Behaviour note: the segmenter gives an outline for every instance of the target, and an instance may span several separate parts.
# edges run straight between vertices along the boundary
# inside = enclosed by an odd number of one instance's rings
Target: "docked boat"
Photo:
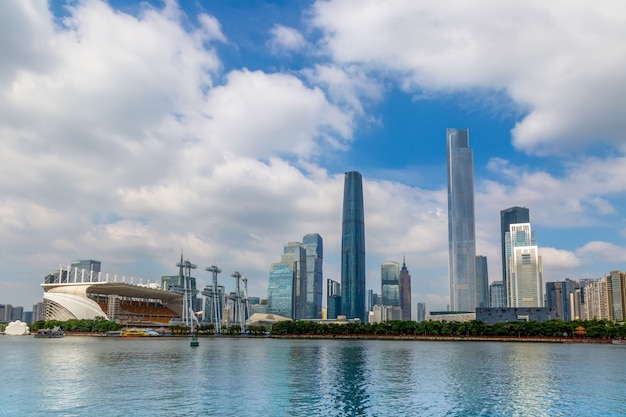
[[[121,336],[122,337],[155,337],[162,336],[162,334],[158,332],[151,329],[127,329],[122,331]]]
[[[58,326],[51,329],[39,329],[34,335],[35,338],[61,338],[65,337],[65,335],[63,331]]]

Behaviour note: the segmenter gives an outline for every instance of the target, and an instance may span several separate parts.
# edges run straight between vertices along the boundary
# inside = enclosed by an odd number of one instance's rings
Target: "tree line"
[[[122,325],[118,323],[104,319],[103,317],[97,317],[94,319],[71,319],[66,321],[52,320],[41,320],[34,322],[29,325],[31,332],[35,332],[40,329],[50,329],[57,327],[66,332],[102,333],[109,331],[117,331],[122,329]]]
[[[285,321],[274,324],[271,329],[271,335],[389,335],[458,336],[497,336],[520,337],[582,337],[599,339],[620,338],[626,338],[626,326],[621,322],[614,322],[606,320],[595,320],[564,322],[559,320],[552,320],[544,322],[531,321],[488,324],[478,320],[466,322],[446,321],[403,321],[396,320],[379,323],[371,323],[349,322],[341,324],[335,323],[324,323],[309,321]]]

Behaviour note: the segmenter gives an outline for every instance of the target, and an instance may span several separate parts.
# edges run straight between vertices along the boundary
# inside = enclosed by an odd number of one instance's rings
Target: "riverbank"
[[[557,337],[509,336],[445,336],[423,335],[373,335],[329,334],[325,335],[313,334],[295,334],[291,335],[270,335],[269,338],[302,339],[350,339],[373,340],[409,340],[432,341],[474,341],[517,342],[548,343],[575,344],[611,344],[613,339],[594,339],[582,337]]]

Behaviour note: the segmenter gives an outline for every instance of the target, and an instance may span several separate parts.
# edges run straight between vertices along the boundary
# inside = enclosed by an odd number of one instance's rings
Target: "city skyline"
[[[324,236],[324,278],[340,281],[342,190],[346,170],[362,173],[366,225],[366,288],[380,288],[380,263],[406,257],[412,277],[412,303],[425,302],[430,310],[445,310],[449,300],[445,129],[468,127],[473,140],[476,253],[486,256],[491,282],[501,275],[500,211],[509,207],[528,207],[541,250],[545,281],[601,277],[613,270],[626,270],[626,120],[620,115],[626,99],[626,49],[622,35],[626,13],[620,1],[606,1],[601,8],[594,4],[532,1],[514,5],[480,0],[450,5],[405,1],[385,3],[365,0],[358,7],[344,0],[276,2],[254,0],[242,4],[212,0],[200,2],[99,0],[84,2],[8,0],[0,11],[1,26],[0,103],[0,303],[29,306],[41,300],[43,276],[74,259],[98,259],[104,272],[153,281],[175,273],[180,250],[202,269],[211,265],[248,275],[250,295],[267,294],[269,266],[288,242],[312,232]],[[211,283],[211,273],[196,271],[199,289]]]

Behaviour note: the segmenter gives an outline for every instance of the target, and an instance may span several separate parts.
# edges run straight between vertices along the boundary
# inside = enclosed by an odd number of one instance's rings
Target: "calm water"
[[[201,338],[199,348],[190,348],[188,338],[133,339],[76,337],[43,340],[30,337],[0,336],[0,416],[258,416],[354,416],[626,416],[626,346],[472,342],[309,340],[284,340],[245,338]]]

